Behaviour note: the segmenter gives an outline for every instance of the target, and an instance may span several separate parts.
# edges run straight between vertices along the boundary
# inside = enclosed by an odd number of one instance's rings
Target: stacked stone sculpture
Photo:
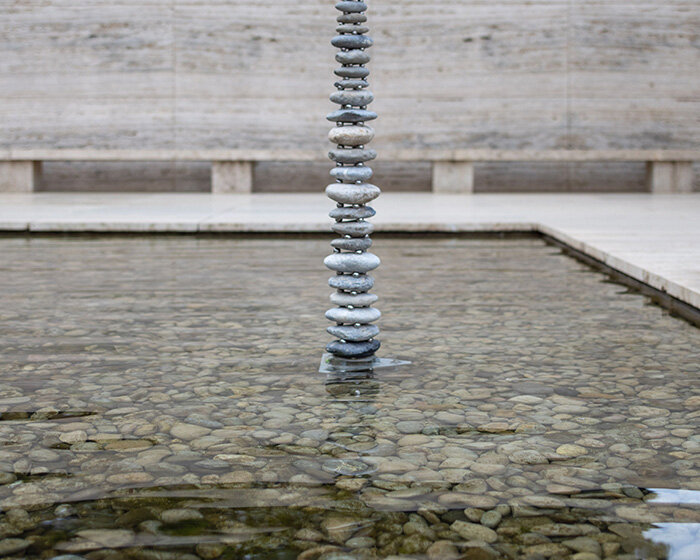
[[[326,317],[337,324],[326,329],[336,340],[327,345],[326,350],[337,357],[348,359],[371,358],[381,345],[376,339],[379,329],[374,323],[382,313],[371,305],[379,298],[370,292],[375,280],[367,273],[379,266],[379,258],[368,251],[372,244],[370,237],[374,226],[365,220],[375,215],[375,210],[366,204],[379,196],[381,190],[368,182],[374,173],[366,163],[376,158],[376,151],[364,147],[374,138],[374,130],[365,124],[378,116],[366,108],[373,100],[373,94],[367,89],[369,70],[364,66],[371,59],[366,50],[374,42],[366,34],[366,3],[360,0],[344,0],[334,6],[342,13],[338,17],[337,36],[330,42],[340,49],[335,58],[342,66],[333,71],[340,79],[334,84],[338,89],[329,98],[341,107],[326,117],[337,125],[329,132],[329,139],[338,146],[329,152],[329,156],[337,165],[330,173],[337,181],[326,188],[326,193],[338,206],[328,215],[335,220],[332,230],[341,236],[330,243],[335,251],[324,260],[325,265],[337,274],[329,280],[329,285],[337,290],[329,299],[338,306],[326,312]]]

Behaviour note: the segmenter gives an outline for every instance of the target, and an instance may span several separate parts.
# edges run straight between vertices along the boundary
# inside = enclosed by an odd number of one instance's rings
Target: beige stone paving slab
[[[387,193],[373,203],[378,213],[373,222],[378,232],[450,232],[539,231],[605,263],[609,266],[700,309],[700,193],[679,195],[625,194],[509,194],[439,195],[428,193]],[[327,215],[334,205],[322,194],[231,194],[159,193],[147,194],[33,193],[35,194],[0,194],[0,229],[7,231],[66,232],[326,232],[330,235],[330,220]]]

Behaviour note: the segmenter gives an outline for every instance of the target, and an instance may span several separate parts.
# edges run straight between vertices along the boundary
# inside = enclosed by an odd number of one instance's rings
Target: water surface
[[[355,383],[331,383],[318,369],[323,348],[328,274],[320,264],[329,249],[325,238],[145,237],[0,238],[0,511],[0,554],[38,559],[70,554],[89,559],[297,558],[301,560],[391,557],[492,559],[497,558],[672,558],[694,560],[700,557],[699,383],[700,331],[536,238],[377,237],[375,251],[385,262],[376,275],[383,356],[410,360],[413,364]]]

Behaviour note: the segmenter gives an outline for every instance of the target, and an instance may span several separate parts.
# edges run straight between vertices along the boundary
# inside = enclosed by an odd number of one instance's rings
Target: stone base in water
[[[329,374],[337,374],[338,377],[359,378],[370,376],[376,369],[401,366],[411,364],[411,362],[396,359],[384,358],[379,358],[375,356],[357,359],[352,359],[342,358],[329,353],[324,353],[322,357],[319,372]]]

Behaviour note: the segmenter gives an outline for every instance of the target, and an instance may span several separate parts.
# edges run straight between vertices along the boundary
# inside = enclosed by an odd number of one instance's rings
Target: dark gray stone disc
[[[377,115],[375,112],[361,109],[340,109],[327,115],[327,120],[335,122],[356,123],[368,121],[376,119]]]
[[[336,88],[350,89],[360,89],[364,88],[369,87],[369,83],[365,80],[361,79],[343,79],[339,81],[333,83]]]
[[[359,13],[367,11],[367,4],[363,2],[359,1],[351,0],[344,0],[346,1],[341,1],[335,4],[336,9],[345,13]]]
[[[351,91],[337,91],[330,95],[330,99],[331,101],[340,105],[347,105],[360,107],[369,105],[373,101],[374,97],[373,93],[368,90],[353,90]]]
[[[352,33],[363,34],[369,32],[369,27],[361,25],[349,24],[342,24],[336,27],[336,33]]]
[[[373,41],[370,37],[363,35],[339,35],[331,39],[331,44],[337,48],[358,49],[364,49],[369,48],[373,45]]]
[[[340,23],[363,23],[367,21],[367,16],[362,13],[345,13],[340,15],[335,19]]]
[[[361,206],[357,208],[350,206],[346,206],[348,207],[336,208],[329,213],[329,216],[334,219],[343,219],[350,220],[365,219],[373,217],[377,212],[372,207],[366,206]]]
[[[374,230],[373,224],[369,222],[337,222],[331,226],[332,230],[337,233],[343,235],[349,235],[353,237],[360,237],[371,234]]]
[[[371,59],[369,52],[358,50],[351,50],[349,51],[341,51],[336,53],[335,57],[336,61],[342,64],[364,64],[368,63]]]
[[[342,250],[355,251],[361,250],[362,251],[369,249],[372,245],[372,241],[370,237],[358,238],[346,238],[338,238],[331,241],[331,246]]]
[[[343,343],[339,341],[333,341],[326,346],[327,351],[337,356],[348,358],[359,358],[372,355],[382,346],[378,340],[371,340],[373,341],[357,342],[349,342]]]
[[[371,149],[340,149],[330,150],[328,154],[330,159],[338,163],[349,164],[353,164],[370,161],[376,158],[377,154],[375,150]]]
[[[340,77],[347,78],[365,78],[369,76],[370,72],[368,68],[360,66],[343,66],[334,70],[334,74]]]

